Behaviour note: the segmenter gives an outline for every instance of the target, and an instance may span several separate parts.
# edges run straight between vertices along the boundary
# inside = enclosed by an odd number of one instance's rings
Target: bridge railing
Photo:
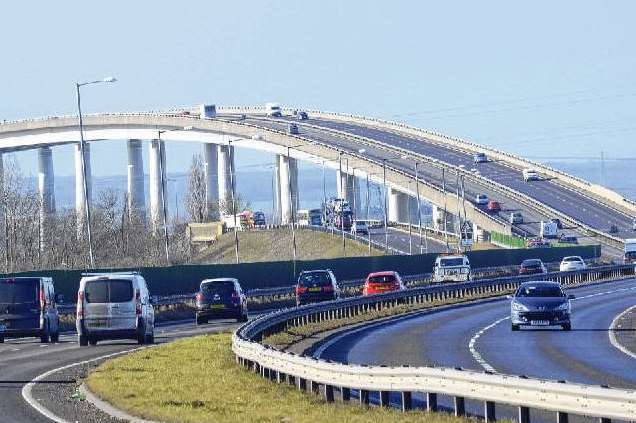
[[[449,285],[431,286],[384,294],[346,299],[282,310],[260,317],[240,327],[232,337],[232,347],[239,363],[269,379],[295,384],[298,388],[322,393],[326,401],[333,401],[337,391],[345,402],[356,392],[360,403],[369,403],[370,392],[377,392],[381,405],[388,406],[390,393],[400,393],[403,411],[412,408],[412,393],[417,392],[426,393],[428,410],[436,410],[438,394],[454,397],[455,411],[459,416],[465,414],[465,399],[483,401],[486,421],[495,420],[495,404],[517,405],[522,423],[529,423],[530,408],[557,412],[561,421],[566,421],[568,414],[585,415],[609,419],[636,420],[636,403],[633,391],[499,374],[444,368],[403,366],[399,367],[348,365],[280,351],[262,344],[262,338],[298,326],[356,316],[372,311],[404,305],[417,305],[450,298],[466,298],[487,294],[496,295],[514,290],[523,282],[537,278],[532,276],[524,277],[517,276]],[[610,266],[573,272],[554,272],[543,276],[542,279],[557,281],[566,286],[625,278],[635,275],[634,265]]]

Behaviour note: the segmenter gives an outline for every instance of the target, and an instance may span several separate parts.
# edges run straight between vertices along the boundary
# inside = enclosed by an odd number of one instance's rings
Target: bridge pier
[[[86,202],[92,203],[92,178],[90,154],[90,144],[85,142],[84,149],[84,163],[86,176],[86,180],[83,172],[82,171],[82,155],[80,145],[79,143],[74,146],[75,156],[75,206],[77,223],[78,237],[83,237],[83,233],[86,216]],[[84,193],[84,180],[87,188],[87,195],[85,200]]]
[[[203,145],[203,161],[205,177],[205,182],[206,204],[208,218],[212,220],[219,220],[219,194],[218,149],[217,145],[207,143]]]
[[[298,187],[298,168],[296,159],[281,155],[278,155],[276,159],[277,183],[277,188],[275,191],[276,198],[275,203],[280,205],[279,210],[281,224],[288,224],[292,222],[292,217],[297,211],[299,206]]]
[[[388,188],[388,195],[389,199],[388,210],[388,221],[393,222],[408,223],[410,210],[409,209],[409,198],[408,194],[403,193],[391,188]]]
[[[447,209],[445,212],[443,208],[436,205],[432,205],[432,217],[433,225],[434,229],[442,231],[445,230],[452,232],[454,231],[455,219],[453,215]]]
[[[218,145],[218,165],[217,169],[218,181],[218,193],[220,214],[231,214],[232,189],[231,184],[231,171],[234,167],[234,147],[226,145]]]
[[[361,210],[360,191],[360,184],[354,175],[350,175],[337,169],[337,194],[338,198],[345,199],[349,204],[351,208],[354,212],[354,216],[358,216],[358,212]]]
[[[128,160],[127,171],[127,198],[128,212],[130,217],[137,215],[143,221],[146,215],[145,204],[145,194],[143,160],[143,145],[141,140],[137,139],[130,139],[127,143]]]
[[[157,139],[153,139],[150,144],[149,155],[149,182],[150,214],[150,218],[154,231],[158,230],[159,226],[163,224],[163,194],[161,172],[162,168],[165,174],[166,165],[165,146],[165,142]],[[166,184],[165,176],[163,183]]]
[[[48,227],[48,220],[55,211],[54,171],[53,168],[52,151],[50,147],[42,147],[38,149],[38,188],[40,204],[40,228],[39,232],[40,240],[40,249],[44,249],[48,239],[47,233]]]

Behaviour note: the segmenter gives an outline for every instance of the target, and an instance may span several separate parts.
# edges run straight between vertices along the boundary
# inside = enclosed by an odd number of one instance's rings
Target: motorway
[[[95,347],[79,347],[74,333],[61,336],[59,344],[42,344],[34,338],[29,338],[10,340],[0,346],[0,423],[33,422],[42,423],[50,421],[26,403],[21,394],[23,386],[39,375],[52,369],[110,354],[134,349],[139,347],[136,342],[128,341],[107,341],[101,342]],[[196,326],[193,321],[176,323],[156,328],[156,342],[160,344],[173,341],[180,338],[207,333],[234,329],[239,325],[231,321],[221,321],[201,326]],[[74,383],[73,380],[58,380],[59,383]],[[54,413],[59,410],[52,409]],[[56,380],[55,375],[51,379]]]
[[[395,151],[392,156],[386,148],[363,145],[353,139],[329,130],[334,130],[356,136],[361,136],[394,147],[431,158],[452,166],[462,166],[468,170],[477,168],[481,176],[524,194],[593,228],[607,233],[612,225],[616,225],[619,232],[613,235],[624,238],[633,237],[632,216],[601,203],[595,199],[566,187],[552,180],[524,182],[520,170],[498,161],[492,161],[475,165],[471,153],[451,148],[422,137],[416,137],[399,132],[352,123],[312,118],[307,121],[298,122],[300,135],[340,149],[346,152],[355,153],[362,147],[366,148],[365,156],[377,160],[390,158],[389,165],[414,176],[413,161],[409,159],[404,159]],[[502,211],[493,215],[496,219],[506,221],[510,211],[523,211],[525,223],[518,225],[514,225],[517,232],[524,235],[537,235],[539,231],[538,221],[557,216],[552,215],[548,216],[515,200],[495,191],[491,185],[476,178],[467,178],[465,186],[466,198],[470,201],[478,194],[485,193],[502,203]],[[265,118],[261,116],[248,116],[245,122],[285,132],[289,118]],[[442,174],[439,168],[432,166],[420,166],[422,180],[442,187]],[[445,182],[447,190],[451,192],[457,191],[454,175],[447,173]],[[313,126],[302,126],[304,122]]]
[[[347,363],[394,366],[428,366],[459,367],[480,371],[486,370],[501,373],[595,385],[607,385],[619,388],[636,389],[636,360],[620,351],[611,344],[608,330],[614,317],[636,303],[636,279],[588,286],[567,290],[578,297],[572,302],[572,332],[566,332],[556,328],[531,328],[512,333],[509,318],[509,299],[497,299],[394,319],[384,323],[368,325],[339,335],[314,352],[317,357]]]

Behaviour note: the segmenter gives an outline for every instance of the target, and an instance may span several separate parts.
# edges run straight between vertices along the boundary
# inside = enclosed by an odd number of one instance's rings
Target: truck
[[[306,209],[298,210],[297,221],[300,226],[322,226],[322,213],[321,209],[312,209],[308,210]]]
[[[252,228],[254,227],[254,220],[252,212],[248,210],[246,210],[237,214],[236,216],[232,215],[226,215],[222,217],[222,221],[225,225],[226,229],[234,229],[236,225],[237,230],[242,230]]]
[[[216,116],[216,106],[213,104],[201,104],[199,107],[200,118],[202,119],[206,119],[215,118]]]
[[[558,225],[556,222],[549,220],[551,221],[540,221],[540,237],[548,239],[553,238],[558,238]]]
[[[276,117],[281,117],[282,115],[282,111],[281,106],[277,103],[266,103],[265,107],[266,113],[267,116]]]
[[[349,204],[346,200],[338,198],[333,198],[323,204],[322,211],[322,220],[326,226],[335,228],[346,231],[350,231],[353,221],[353,213]]]
[[[469,260],[467,256],[459,254],[450,255],[444,254],[445,255],[440,255],[436,258],[433,271],[433,282],[441,283],[442,282],[456,282],[469,281],[471,278],[471,269]]]
[[[253,214],[253,222],[255,227],[265,227],[266,225],[266,220],[265,213],[261,211],[255,211]]]
[[[633,239],[625,239],[624,246],[624,251],[623,264],[632,264],[636,263],[636,239],[632,238]]]

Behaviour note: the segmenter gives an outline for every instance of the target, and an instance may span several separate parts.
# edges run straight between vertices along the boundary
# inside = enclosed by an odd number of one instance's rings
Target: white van
[[[523,178],[525,182],[532,181],[536,181],[540,180],[540,176],[538,172],[536,170],[532,169],[524,169],[522,172]]]
[[[121,273],[103,273],[83,274],[78,291],[76,327],[80,346],[96,345],[99,340],[114,339],[136,339],[139,344],[154,343],[154,309],[151,304],[146,281],[138,272],[123,272]]]
[[[470,281],[471,277],[470,273],[471,269],[469,259],[464,255],[450,255],[444,254],[438,256],[435,261],[433,272],[433,282],[457,282]]]
[[[281,117],[282,115],[282,111],[281,106],[277,103],[266,103],[265,107],[267,116],[277,117]]]

